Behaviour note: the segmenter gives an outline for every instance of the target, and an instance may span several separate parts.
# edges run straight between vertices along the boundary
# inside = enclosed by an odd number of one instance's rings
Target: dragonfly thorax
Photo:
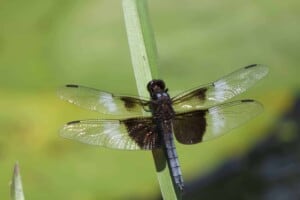
[[[165,120],[167,120],[172,119],[175,113],[172,107],[172,102],[165,86],[165,83],[161,80],[153,80],[148,83],[147,87],[151,97],[151,101],[150,106],[153,116],[158,119]]]

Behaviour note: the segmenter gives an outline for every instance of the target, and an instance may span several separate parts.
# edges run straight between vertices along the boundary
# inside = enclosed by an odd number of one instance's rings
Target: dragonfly
[[[155,79],[150,81],[147,86],[151,98],[146,98],[134,96],[118,95],[92,88],[71,84],[64,86],[57,91],[60,98],[83,108],[116,117],[118,119],[100,119],[80,120],[72,121],[64,125],[60,131],[61,136],[91,145],[96,145],[115,149],[128,150],[148,150],[163,149],[165,153],[172,176],[173,183],[182,191],[184,187],[184,184],[174,141],[174,136],[179,143],[187,145],[195,144],[218,137],[243,124],[256,116],[263,111],[263,107],[261,103],[255,100],[249,99],[237,100],[229,102],[227,101],[245,91],[268,74],[268,67],[258,64],[253,64],[237,70],[211,83],[188,90],[173,97],[169,96],[167,88],[163,80]]]

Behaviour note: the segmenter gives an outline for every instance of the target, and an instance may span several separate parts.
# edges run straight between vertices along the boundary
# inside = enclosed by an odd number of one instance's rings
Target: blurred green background
[[[58,130],[65,123],[72,120],[101,117],[99,114],[86,111],[59,100],[56,94],[56,88],[67,83],[75,83],[123,94],[137,94],[129,53],[120,0],[56,1],[51,0],[39,1],[27,0],[1,1],[0,12],[0,149],[0,199],[9,199],[9,185],[15,160],[19,160],[26,199],[69,199],[76,200],[115,199],[131,199],[135,197],[152,197],[159,193],[159,189],[152,158],[151,152],[126,152],[94,147],[63,139],[58,136]],[[199,145],[185,146],[177,143],[179,157],[185,180],[190,180],[197,175],[207,173],[229,157],[241,155],[261,138],[276,120],[290,105],[294,93],[299,91],[300,13],[300,2],[294,0],[280,1],[263,0],[259,1],[212,1],[172,0],[165,1],[151,0],[149,4],[150,14],[155,34],[159,56],[159,76],[165,80],[172,94],[212,81],[240,67],[255,63],[267,64],[270,69],[269,76],[238,98],[255,98],[265,105],[264,113],[244,126],[219,139]]]

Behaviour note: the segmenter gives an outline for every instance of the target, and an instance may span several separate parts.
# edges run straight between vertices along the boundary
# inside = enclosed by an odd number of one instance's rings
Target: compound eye
[[[155,80],[150,81],[147,85],[147,88],[149,92],[153,92],[153,81]]]
[[[159,87],[163,90],[165,90],[165,85],[164,81],[160,80],[158,80],[157,83],[158,87]]]
[[[153,79],[155,80],[150,81],[147,86],[148,91],[151,92],[155,91],[156,90],[165,90],[165,83],[161,80],[157,80]]]

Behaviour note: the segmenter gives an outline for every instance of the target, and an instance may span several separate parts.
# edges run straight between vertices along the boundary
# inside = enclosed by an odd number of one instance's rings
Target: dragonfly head
[[[167,91],[165,87],[165,84],[163,80],[153,79],[155,80],[152,80],[148,83],[147,88],[148,90],[151,94],[156,93],[166,92]]]

